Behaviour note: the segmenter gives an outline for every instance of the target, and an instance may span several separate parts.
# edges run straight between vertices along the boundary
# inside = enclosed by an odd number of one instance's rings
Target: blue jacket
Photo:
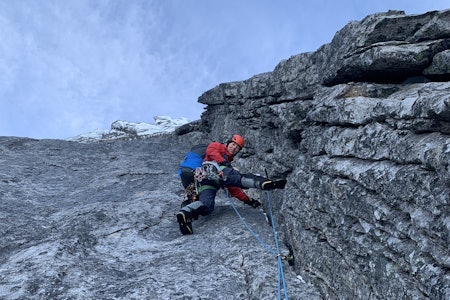
[[[201,166],[206,153],[206,149],[208,145],[209,144],[202,144],[192,147],[191,149],[185,156],[184,160],[180,163],[180,167],[178,173],[179,178],[181,174],[181,168],[189,168],[193,170],[197,169],[196,168]]]

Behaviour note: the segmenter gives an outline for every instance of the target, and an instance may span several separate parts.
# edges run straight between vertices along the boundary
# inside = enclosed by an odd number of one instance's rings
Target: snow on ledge
[[[118,120],[112,123],[110,131],[98,130],[85,134],[81,134],[71,138],[65,139],[71,141],[88,142],[104,141],[122,139],[131,139],[139,137],[152,136],[162,134],[172,133],[177,128],[185,124],[189,123],[189,119],[183,118],[173,119],[167,116],[154,116],[154,124],[145,123],[143,122],[137,123]]]

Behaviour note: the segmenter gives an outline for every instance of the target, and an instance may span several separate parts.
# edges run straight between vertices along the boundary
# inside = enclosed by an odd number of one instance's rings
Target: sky
[[[166,116],[199,120],[205,106],[197,102],[200,95],[221,83],[245,80],[257,74],[272,71],[279,62],[299,53],[310,52],[331,41],[335,33],[351,21],[359,21],[368,15],[393,9],[415,14],[450,8],[450,0],[230,0],[224,1],[212,0],[1,0],[0,6],[0,136],[62,139],[97,130],[109,130],[112,123],[117,120],[152,123],[155,116]]]

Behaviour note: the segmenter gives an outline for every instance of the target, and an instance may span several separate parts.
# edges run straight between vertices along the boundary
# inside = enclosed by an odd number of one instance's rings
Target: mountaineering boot
[[[241,183],[244,188],[258,188],[263,190],[282,189],[284,188],[286,184],[286,180],[284,179],[273,179],[273,180],[260,176],[253,174],[244,174],[241,179]]]
[[[192,220],[193,219],[189,218],[188,213],[184,211],[181,211],[176,214],[176,217],[179,224],[180,230],[183,235],[192,234],[193,234],[192,224]]]
[[[192,234],[193,234],[192,221],[197,219],[200,213],[200,210],[204,207],[203,203],[199,201],[195,201],[186,206],[183,207],[176,215],[177,220],[179,224],[180,230],[183,235]]]
[[[268,180],[264,181],[261,185],[261,189],[266,190],[280,189],[284,189],[285,186],[287,181],[284,179],[274,179],[272,180]]]

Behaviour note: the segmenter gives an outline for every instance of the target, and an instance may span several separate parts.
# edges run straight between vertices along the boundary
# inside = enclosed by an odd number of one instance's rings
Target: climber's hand
[[[260,206],[261,204],[260,202],[251,198],[248,199],[248,200],[244,202],[246,204],[254,208],[256,208]]]

